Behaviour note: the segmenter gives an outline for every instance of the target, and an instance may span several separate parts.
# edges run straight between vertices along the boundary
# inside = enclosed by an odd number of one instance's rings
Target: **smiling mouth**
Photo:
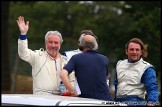
[[[131,56],[134,57],[138,57],[136,56]]]

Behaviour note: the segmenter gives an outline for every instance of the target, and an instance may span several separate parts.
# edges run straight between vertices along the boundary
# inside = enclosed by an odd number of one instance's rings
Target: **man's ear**
[[[126,48],[125,51],[126,55],[128,55],[128,52]]]
[[[78,46],[80,46],[80,41],[78,41]]]

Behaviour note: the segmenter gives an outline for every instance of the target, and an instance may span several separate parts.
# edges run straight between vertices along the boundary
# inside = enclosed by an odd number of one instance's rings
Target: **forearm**
[[[67,71],[63,69],[60,74],[60,77],[62,81],[67,89],[68,90],[71,92],[75,91],[74,90],[74,88],[71,83],[68,77],[68,72]]]
[[[151,103],[158,103],[158,95],[159,97],[158,88],[158,83],[157,85],[155,70],[152,68],[148,68],[150,69],[147,69],[144,73],[142,77],[142,81],[145,85],[147,93],[147,101]]]
[[[25,61],[29,62],[30,63],[31,63],[34,57],[34,52],[32,50],[28,49],[28,41],[26,40],[22,40],[18,39],[18,53],[19,57]]]
[[[67,70],[63,69],[60,73],[60,77],[66,88],[69,92],[70,94],[70,96],[78,96],[78,94],[74,87],[74,85],[73,87],[68,77],[68,73]]]
[[[28,49],[28,41],[26,40],[22,40],[18,39],[18,53],[20,57],[25,57],[23,56],[27,57],[25,56],[29,54]]]
[[[74,71],[68,75],[69,80],[71,83],[74,88],[74,82],[76,78],[75,77],[75,72]]]

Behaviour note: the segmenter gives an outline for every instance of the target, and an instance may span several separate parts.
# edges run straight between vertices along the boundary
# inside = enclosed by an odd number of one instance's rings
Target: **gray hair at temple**
[[[93,38],[91,41],[87,41],[84,39],[85,35],[88,35],[86,34],[82,34],[80,38],[80,44],[83,48],[87,48],[91,50],[97,50],[98,49],[98,45],[97,41],[95,37],[91,35]]]
[[[45,43],[47,40],[48,36],[52,34],[59,37],[60,39],[60,43],[62,44],[63,43],[63,39],[61,33],[57,31],[48,31],[45,36]]]

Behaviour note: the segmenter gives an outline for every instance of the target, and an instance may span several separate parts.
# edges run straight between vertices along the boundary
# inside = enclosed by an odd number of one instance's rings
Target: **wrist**
[[[74,91],[69,91],[69,94],[72,95],[74,94]]]
[[[74,94],[74,91],[71,91],[70,94]]]
[[[27,35],[27,32],[20,32],[21,35]]]

